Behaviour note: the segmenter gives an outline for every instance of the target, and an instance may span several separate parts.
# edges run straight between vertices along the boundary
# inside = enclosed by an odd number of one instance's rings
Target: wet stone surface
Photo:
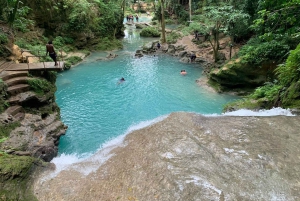
[[[207,117],[190,113],[173,113],[162,121],[142,129],[133,132],[126,136],[123,144],[113,148],[106,148],[85,161],[73,165],[68,169],[62,171],[54,177],[49,176],[54,172],[46,172],[36,182],[34,187],[36,195],[39,200],[98,200],[137,200],[141,201],[158,200],[164,201],[171,200],[255,200],[300,200],[300,132],[299,117],[276,116],[270,117],[239,117],[229,116]]]

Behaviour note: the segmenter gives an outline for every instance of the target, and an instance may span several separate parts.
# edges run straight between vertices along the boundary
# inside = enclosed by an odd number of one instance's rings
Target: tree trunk
[[[165,24],[164,9],[164,0],[161,0],[161,16],[162,14],[161,19],[162,34],[162,41],[160,42],[165,43],[166,41],[165,28]]]

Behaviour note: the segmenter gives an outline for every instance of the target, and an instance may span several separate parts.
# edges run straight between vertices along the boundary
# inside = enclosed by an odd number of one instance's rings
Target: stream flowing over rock
[[[47,200],[84,200],[88,201],[111,200],[130,200],[149,201],[153,200],[170,201],[180,200],[184,201],[207,200],[223,201],[228,200],[283,200],[287,201],[300,200],[300,117],[296,116],[247,117],[233,116],[206,116],[190,113],[172,113],[164,120],[139,130],[133,132],[126,136],[122,145],[104,149],[85,161],[78,163],[50,178],[51,172],[45,172],[44,176],[37,180],[34,186],[35,194],[40,201]]]

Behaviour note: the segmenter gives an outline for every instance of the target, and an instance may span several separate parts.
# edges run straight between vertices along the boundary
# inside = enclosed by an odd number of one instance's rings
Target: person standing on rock
[[[57,57],[56,53],[54,49],[54,47],[52,43],[52,41],[49,41],[47,45],[46,43],[46,55],[47,57],[49,51],[49,56],[52,58],[55,63],[55,66],[58,66],[57,61]]]
[[[137,14],[136,17],[136,22],[138,22],[139,18]]]

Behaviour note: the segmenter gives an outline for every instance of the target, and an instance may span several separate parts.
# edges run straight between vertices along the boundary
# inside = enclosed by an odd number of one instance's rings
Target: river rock
[[[176,51],[176,49],[174,45],[169,45],[168,48],[167,53],[170,54],[174,54]]]
[[[143,55],[143,51],[141,50],[136,50],[135,56],[140,58],[141,57],[145,56]]]
[[[190,58],[186,57],[182,57],[180,60],[180,62],[187,63],[191,62],[190,61]]]
[[[138,29],[142,29],[148,26],[143,23],[135,23],[136,28]]]
[[[188,51],[180,51],[178,54],[179,57],[181,58],[185,56],[186,56],[187,52]]]

